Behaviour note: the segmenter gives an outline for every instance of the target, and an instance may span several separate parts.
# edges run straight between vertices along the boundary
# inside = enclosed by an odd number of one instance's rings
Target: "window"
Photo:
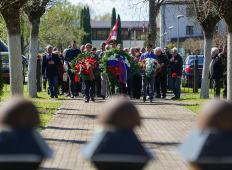
[[[186,26],[186,35],[193,35],[193,26]]]
[[[193,15],[193,9],[191,8],[186,8],[186,17],[192,17]]]
[[[146,33],[141,30],[137,30],[136,33],[136,40],[145,40],[146,38]]]
[[[109,31],[105,30],[93,30],[92,33],[92,40],[106,40],[108,37],[110,33]]]

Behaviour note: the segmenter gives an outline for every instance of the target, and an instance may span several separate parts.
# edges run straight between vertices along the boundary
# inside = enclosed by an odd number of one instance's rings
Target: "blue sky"
[[[94,13],[93,15],[103,15],[106,13],[110,13],[112,12],[112,8],[115,7],[117,15],[118,14],[120,14],[121,20],[124,21],[147,21],[148,19],[148,4],[141,4],[137,5],[136,4],[137,8],[131,4],[133,3],[128,3],[130,0],[69,0],[70,2],[74,4],[83,3],[87,4],[93,9]],[[142,1],[140,0],[131,0],[132,1],[130,2],[136,3]]]

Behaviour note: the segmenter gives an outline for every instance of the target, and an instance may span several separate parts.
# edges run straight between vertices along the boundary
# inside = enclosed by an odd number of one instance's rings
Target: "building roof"
[[[121,28],[127,28],[125,29],[132,28],[143,28],[143,22],[145,23],[145,27],[146,29],[148,25],[148,21],[121,21]],[[111,21],[91,21],[91,28],[110,28],[111,26]]]

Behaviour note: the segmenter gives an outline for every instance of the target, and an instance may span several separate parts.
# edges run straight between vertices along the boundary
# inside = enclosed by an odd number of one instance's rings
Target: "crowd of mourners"
[[[57,48],[54,48],[50,45],[46,47],[46,52],[41,57],[42,68],[43,88],[45,90],[48,81],[48,86],[47,91],[51,98],[58,98],[58,95],[67,95],[73,98],[79,96],[79,92],[85,98],[85,102],[89,102],[89,100],[95,101],[94,96],[104,98],[109,97],[109,83],[106,76],[103,71],[92,81],[86,81],[82,79],[78,82],[75,81],[75,73],[72,72],[71,65],[71,61],[80,54],[89,53],[96,54],[101,61],[104,57],[105,53],[113,49],[123,50],[133,57],[135,62],[136,63],[147,58],[157,59],[162,68],[159,73],[148,78],[138,73],[135,73],[132,78],[128,79],[127,83],[119,89],[119,94],[127,94],[129,98],[139,99],[143,96],[144,103],[148,98],[151,103],[154,98],[166,98],[167,88],[172,89],[175,95],[173,99],[180,99],[180,89],[182,69],[183,64],[182,58],[178,53],[177,48],[172,48],[170,54],[167,46],[163,50],[159,47],[153,48],[151,44],[147,44],[146,48],[134,47],[130,48],[123,48],[123,44],[117,44],[117,41],[113,41],[109,44],[101,43],[99,50],[88,43],[82,46],[78,50],[76,41],[72,41],[70,46],[61,53]],[[173,73],[177,74],[173,77]]]

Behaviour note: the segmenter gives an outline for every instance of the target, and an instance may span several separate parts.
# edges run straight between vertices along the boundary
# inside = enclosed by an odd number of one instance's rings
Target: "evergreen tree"
[[[86,43],[91,43],[92,45],[92,41],[90,40],[92,40],[91,36],[92,38],[91,24],[90,16],[90,12],[89,7],[87,7],[86,14],[86,28],[85,32],[87,33],[86,38]]]
[[[83,21],[84,9],[81,10],[80,21],[80,27],[82,30],[83,26]]]
[[[119,19],[118,27],[117,40],[118,44],[122,44],[123,45],[122,37],[121,28],[121,21],[119,13],[118,15],[118,21]]]
[[[112,11],[111,24],[111,31],[114,26],[116,22],[116,11],[114,7]]]

